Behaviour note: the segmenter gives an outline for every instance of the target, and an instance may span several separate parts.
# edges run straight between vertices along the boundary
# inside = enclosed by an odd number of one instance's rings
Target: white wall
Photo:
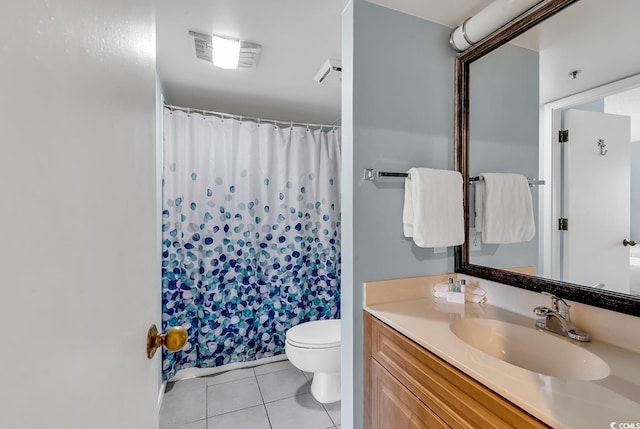
[[[402,223],[403,181],[384,183],[365,182],[362,178],[363,168],[374,168],[387,171],[405,171],[412,167],[453,168],[453,146],[454,52],[448,45],[449,28],[360,0],[354,0],[347,8],[343,17],[343,116],[342,275],[342,375],[343,379],[342,424],[344,428],[362,428],[363,382],[363,336],[362,332],[363,282],[453,271],[453,253],[435,254],[432,249],[421,249],[402,237]]]
[[[341,393],[341,424],[346,429],[359,427],[354,425],[354,402],[358,399],[353,392],[359,390],[354,385],[354,370],[356,366],[354,355],[357,348],[355,341],[356,335],[354,331],[357,317],[357,306],[355,301],[358,297],[354,290],[354,266],[352,259],[354,252],[354,218],[353,214],[354,200],[354,138],[353,118],[354,114],[354,60],[353,56],[354,46],[355,5],[352,0],[344,10],[342,21],[342,67],[341,116],[342,130],[341,213]],[[358,422],[362,427],[362,417]],[[356,410],[355,414],[363,412]]]
[[[143,350],[147,327],[158,319],[159,279],[155,122],[155,29],[152,0],[27,1],[4,2],[0,16],[0,126],[2,154],[0,158],[0,216],[3,240],[0,255],[1,324],[5,330],[0,358],[0,426],[13,429],[28,428],[157,428],[158,358],[148,361]]]

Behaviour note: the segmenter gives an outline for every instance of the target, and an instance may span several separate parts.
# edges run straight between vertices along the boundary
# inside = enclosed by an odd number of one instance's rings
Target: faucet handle
[[[545,317],[550,313],[554,311],[549,308],[544,306],[538,306],[534,308],[533,311],[536,315],[541,317]]]
[[[563,299],[553,294],[549,293],[543,290],[541,293],[550,297],[552,304],[552,308],[563,317],[567,320],[569,317],[569,309],[571,306]]]

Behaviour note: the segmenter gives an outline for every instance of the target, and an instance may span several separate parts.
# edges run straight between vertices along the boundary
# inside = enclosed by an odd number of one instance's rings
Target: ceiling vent
[[[217,65],[215,53],[213,48],[215,36],[189,31],[189,35],[193,38],[194,41],[196,57],[198,58]],[[235,41],[239,43],[239,53],[236,67],[223,67],[226,68],[256,68],[261,49],[261,45],[244,41]]]
[[[332,59],[327,59],[319,71],[313,79],[321,85],[331,87],[341,87],[341,73],[342,69],[340,61]]]

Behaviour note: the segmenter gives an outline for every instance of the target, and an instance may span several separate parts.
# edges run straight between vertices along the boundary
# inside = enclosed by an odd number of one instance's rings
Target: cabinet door
[[[449,428],[443,422],[401,384],[374,360],[371,357],[371,429],[382,429],[399,428],[406,429]]]
[[[366,313],[364,319],[365,345],[365,427],[379,429],[429,428],[433,427],[472,428],[482,429],[493,428],[541,429],[547,426],[510,402],[377,319]]]

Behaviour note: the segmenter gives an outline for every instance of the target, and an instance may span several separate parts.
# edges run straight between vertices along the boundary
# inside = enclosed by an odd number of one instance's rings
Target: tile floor
[[[301,372],[287,361],[281,361],[250,368],[240,369],[210,376],[184,380],[168,384],[160,414],[160,429],[340,429],[340,402],[323,405],[316,401],[310,393],[310,382],[313,374]]]

